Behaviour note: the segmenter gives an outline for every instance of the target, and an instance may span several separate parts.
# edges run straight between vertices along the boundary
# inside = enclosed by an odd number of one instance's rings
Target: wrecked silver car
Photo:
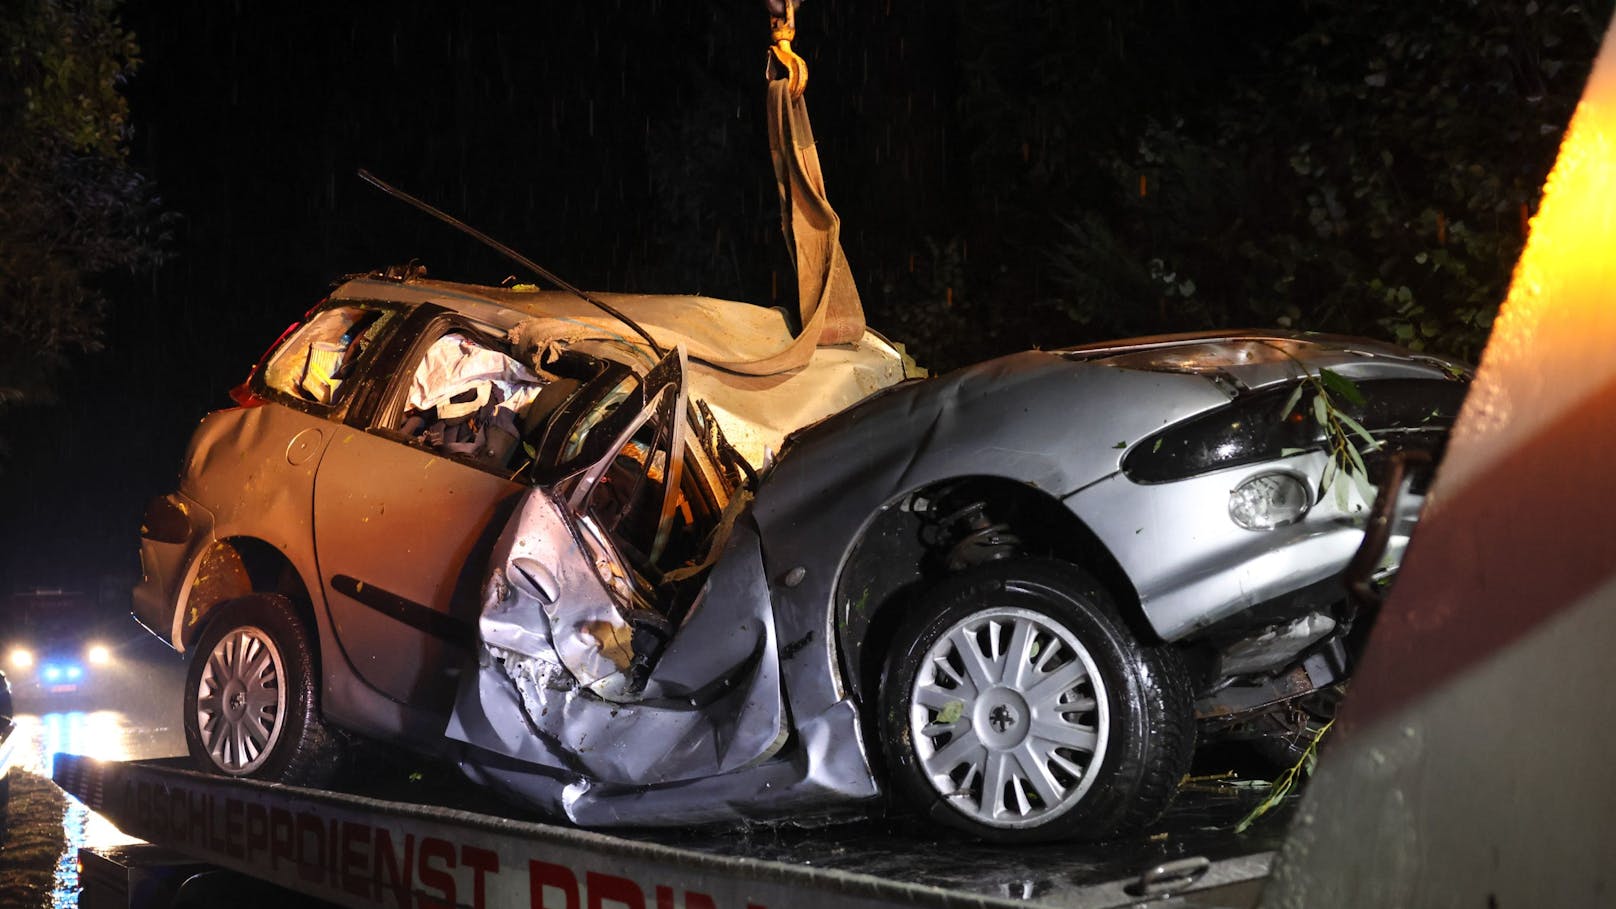
[[[178,491],[154,500],[145,517],[136,616],[190,659],[183,718],[192,755],[212,772],[308,784],[327,783],[350,733],[455,758],[471,777],[574,824],[648,826],[865,810],[887,798],[945,824],[1000,841],[1108,836],[1149,823],[1166,807],[1187,764],[1197,730],[1274,712],[1345,678],[1355,615],[1339,579],[1359,540],[1376,459],[1393,447],[1439,448],[1466,386],[1454,364],[1369,341],[1276,333],[1192,336],[1012,355],[931,380],[907,379],[903,353],[876,334],[815,350],[806,367],[755,377],[707,365],[758,356],[791,340],[777,311],[698,297],[601,296],[648,331],[654,347],[566,295],[375,276],[348,281],[274,345],[235,396],[238,406],[206,416],[186,452]],[[1418,486],[1404,493],[1388,565],[1395,563],[1420,500]]]

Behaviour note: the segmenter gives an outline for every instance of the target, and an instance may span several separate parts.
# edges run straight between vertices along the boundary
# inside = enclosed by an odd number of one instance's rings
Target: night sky
[[[182,447],[201,414],[221,406],[267,345],[343,275],[419,259],[435,277],[495,284],[518,267],[360,182],[360,166],[474,224],[584,288],[614,291],[697,293],[772,304],[772,287],[790,285],[762,119],[767,21],[761,0],[655,0],[478,4],[151,2],[128,4],[124,22],[137,33],[144,62],[131,86],[133,163],[154,180],[174,221],[170,261],[155,274],[111,281],[105,351],[79,358],[53,406],[10,410],[0,420],[9,452],[0,466],[4,510],[0,589],[59,586],[105,594],[122,607],[138,570],[138,523],[144,500],[173,488]],[[936,0],[810,0],[800,15],[798,48],[810,65],[809,100],[831,199],[843,217],[846,245],[873,326],[905,340],[886,289],[935,238],[957,236],[963,222],[980,228],[998,207],[971,194],[974,162],[962,153],[956,101],[961,78],[955,21]],[[1111,111],[1109,125],[1240,73],[1240,48],[1298,14],[1296,4],[1165,4],[1152,41],[1113,53],[1128,65],[1107,76],[1132,92],[1127,98],[1072,100]],[[919,357],[945,367],[1022,348],[1093,340],[1079,325],[1023,323],[1014,330],[978,325]],[[992,257],[995,230],[979,228],[978,257]]]

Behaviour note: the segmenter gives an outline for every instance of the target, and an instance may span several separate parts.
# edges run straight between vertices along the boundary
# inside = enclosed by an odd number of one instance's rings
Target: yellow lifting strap
[[[813,134],[801,88],[806,84],[806,67],[790,49],[792,3],[787,2],[789,35],[782,39],[776,19],[774,54],[785,67],[785,77],[768,81],[767,107],[769,142],[781,202],[782,226],[797,274],[798,302],[802,331],[792,342],[774,354],[751,361],[703,361],[726,371],[758,376],[773,375],[806,366],[816,347],[860,342],[867,328],[861,302],[849,265],[840,243],[840,220],[827,198]]]
[[[828,200],[805,101],[791,95],[790,79],[770,81],[768,92],[769,137],[782,211],[782,225],[797,273],[799,307],[805,336],[816,332],[818,345],[850,343],[860,340],[865,330],[865,318],[854,278],[840,242],[840,219]]]

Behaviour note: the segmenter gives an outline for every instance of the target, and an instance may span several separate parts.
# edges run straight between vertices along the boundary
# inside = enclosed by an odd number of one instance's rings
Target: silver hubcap
[[[265,761],[281,735],[286,704],[285,673],[281,656],[267,633],[255,627],[246,626],[230,630],[207,657],[198,687],[196,723],[202,740],[214,764],[230,774],[252,773]]]
[[[955,808],[980,823],[1005,828],[1035,826],[1067,811],[1083,797],[1102,761],[1109,732],[1109,715],[1104,684],[1089,653],[1070,630],[1041,613],[1019,608],[997,608],[978,612],[951,627],[927,652],[910,694],[909,722],[914,751],[932,785]]]

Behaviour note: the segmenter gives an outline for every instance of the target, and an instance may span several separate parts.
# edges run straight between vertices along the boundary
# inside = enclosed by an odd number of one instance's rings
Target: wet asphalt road
[[[25,673],[9,670],[14,692],[18,740],[14,764],[17,768],[49,778],[55,753],[76,753],[109,760],[130,760],[180,755],[186,751],[179,713],[185,665],[179,656],[131,622],[127,636],[112,642],[113,658],[107,667],[89,667],[90,677],[74,691],[46,691]],[[131,841],[109,823],[70,797],[63,821],[70,857],[82,846],[108,846]]]
[[[49,755],[62,750],[111,759],[135,759],[173,755],[185,752],[180,720],[184,665],[182,658],[130,621],[130,634],[111,643],[112,657],[107,666],[86,666],[86,677],[72,690],[52,690],[14,669],[9,669],[15,704],[27,736],[18,754],[22,768],[49,775]]]

